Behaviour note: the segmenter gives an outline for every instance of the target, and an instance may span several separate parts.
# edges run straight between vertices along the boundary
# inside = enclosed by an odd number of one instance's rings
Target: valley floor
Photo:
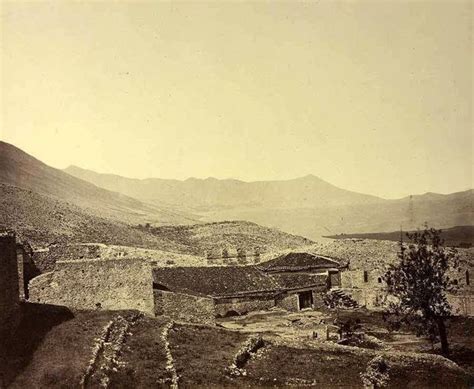
[[[164,318],[149,318],[132,311],[108,312],[72,312],[64,308],[43,305],[25,304],[23,320],[15,336],[1,341],[0,387],[25,388],[52,388],[97,387],[104,385],[111,388],[190,387],[319,387],[329,388],[336,387],[362,388],[361,374],[374,356],[382,355],[390,365],[390,387],[451,387],[468,387],[472,379],[472,367],[474,319],[453,320],[449,328],[453,349],[453,358],[460,366],[436,354],[428,342],[408,332],[388,333],[380,314],[362,310],[288,313],[281,311],[262,312],[240,317],[223,319],[214,327],[172,323]],[[380,340],[376,345],[356,347],[338,345],[332,342],[323,342],[311,337],[314,323],[340,321],[350,318],[360,319],[364,332]],[[239,369],[233,363],[249,338],[255,338],[257,333],[263,337],[263,347],[252,351]]]

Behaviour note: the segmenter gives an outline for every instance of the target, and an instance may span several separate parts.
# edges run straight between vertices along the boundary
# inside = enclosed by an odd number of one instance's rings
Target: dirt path
[[[95,388],[100,387],[107,388],[109,384],[109,375],[113,369],[117,367],[119,362],[118,357],[129,333],[129,329],[143,316],[137,313],[126,317],[118,315],[108,324],[104,330],[103,334],[97,343],[91,363],[82,381],[82,388]]]

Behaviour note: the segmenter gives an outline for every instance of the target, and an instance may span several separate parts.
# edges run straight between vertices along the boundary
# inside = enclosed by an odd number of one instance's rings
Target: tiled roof
[[[276,293],[281,289],[275,280],[253,266],[219,266],[217,267],[180,267],[154,268],[153,273],[154,282],[156,288],[164,288],[174,292],[216,297],[269,293]]]
[[[304,253],[292,252],[263,263],[258,267],[267,272],[290,271],[313,270],[323,270],[333,268],[339,268],[339,264],[338,262],[327,257],[303,252]]]

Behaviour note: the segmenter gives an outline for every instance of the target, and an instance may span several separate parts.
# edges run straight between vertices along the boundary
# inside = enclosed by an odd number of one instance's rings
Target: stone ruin
[[[245,249],[246,248],[238,247],[235,249],[230,249],[226,247],[220,249],[217,248],[206,251],[206,257],[209,265],[246,265],[257,264],[261,262],[261,256],[262,250],[258,247],[255,248],[250,252]]]

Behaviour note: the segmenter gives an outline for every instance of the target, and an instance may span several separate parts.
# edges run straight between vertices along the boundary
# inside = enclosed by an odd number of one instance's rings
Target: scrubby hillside
[[[12,186],[0,184],[0,228],[15,229],[21,239],[26,239],[35,245],[42,246],[55,242],[74,243],[94,242],[115,245],[141,247],[185,254],[204,255],[206,250],[223,247],[234,248],[240,247],[251,250],[258,246],[263,250],[278,250],[294,248],[314,243],[306,239],[247,222],[232,222],[200,224],[189,226],[176,226],[140,228],[97,216],[92,212],[88,212],[82,208],[50,196],[42,195]]]
[[[14,229],[21,239],[26,239],[35,245],[44,245],[55,242],[95,242],[154,248],[171,251],[188,252],[187,248],[166,239],[136,229],[126,224],[99,217],[87,212],[79,207],[49,196],[39,194],[12,186],[0,184],[0,228]]]
[[[171,224],[196,223],[197,219],[190,216],[161,207],[157,203],[153,205],[142,202],[133,198],[98,187],[90,183],[72,176],[62,171],[49,166],[14,146],[0,141],[0,183],[14,186],[41,194],[55,197],[61,200],[69,202],[86,209],[98,216],[131,223],[147,222],[151,221],[156,224]]]
[[[147,229],[158,236],[188,247],[192,250],[194,254],[203,255],[207,252],[213,252],[219,255],[224,248],[228,249],[230,253],[234,252],[238,249],[243,249],[252,254],[257,247],[263,252],[297,248],[314,243],[308,239],[298,236],[285,233],[278,230],[260,226],[254,223],[243,221],[228,221],[195,225],[187,226],[165,226]],[[141,229],[147,231],[146,227]]]

